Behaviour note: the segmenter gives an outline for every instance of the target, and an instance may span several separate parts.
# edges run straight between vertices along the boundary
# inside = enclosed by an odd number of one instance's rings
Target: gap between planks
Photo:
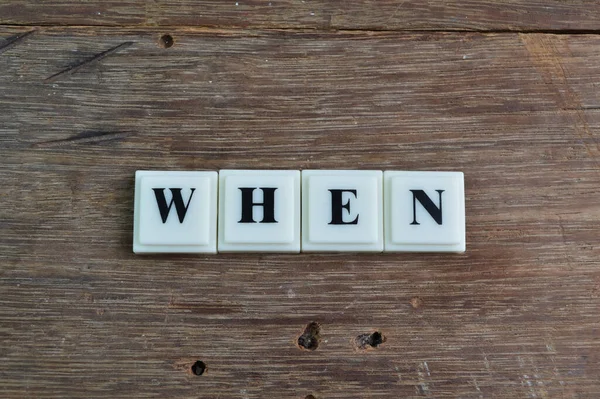
[[[385,29],[372,28],[368,29],[355,28],[303,28],[280,26],[258,26],[250,28],[228,25],[201,26],[197,25],[160,25],[138,24],[127,25],[105,24],[90,24],[86,25],[70,24],[21,24],[1,23],[0,28],[28,28],[34,31],[38,29],[48,30],[55,29],[92,29],[96,28],[107,29],[133,29],[141,31],[158,30],[156,31],[175,30],[190,32],[217,32],[227,33],[240,32],[244,33],[261,32],[319,33],[330,33],[365,34],[374,33],[421,34],[520,34],[576,35],[600,35],[600,29],[537,29],[523,30],[501,29]]]

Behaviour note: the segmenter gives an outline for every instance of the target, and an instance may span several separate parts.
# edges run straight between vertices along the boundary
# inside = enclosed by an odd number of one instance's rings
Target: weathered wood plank
[[[155,30],[47,28],[22,37],[30,29],[2,28],[0,63],[0,300],[0,397],[189,397],[280,398],[433,397],[437,398],[530,397],[596,398],[600,393],[600,353],[598,346],[600,291],[599,203],[600,179],[598,136],[600,125],[598,81],[600,74],[600,37],[594,35],[285,33],[279,32],[173,29],[174,47],[161,49]],[[365,168],[464,171],[466,176],[468,250],[464,255],[384,254],[163,256],[137,257],[131,253],[133,174],[136,169],[261,168]],[[313,352],[299,350],[294,342],[311,320],[322,324],[321,345]],[[363,352],[355,350],[354,337],[377,329],[388,338],[380,348]],[[195,360],[203,360],[209,368],[201,377],[188,372]]]
[[[290,0],[245,0],[240,1],[204,0],[157,0],[142,2],[136,0],[100,1],[46,0],[42,2],[34,0],[15,0],[0,4],[0,24],[50,25],[175,26],[284,28],[404,30],[600,30],[600,4],[587,0],[506,0],[501,2],[490,0],[355,0],[346,1],[328,0],[302,1]]]

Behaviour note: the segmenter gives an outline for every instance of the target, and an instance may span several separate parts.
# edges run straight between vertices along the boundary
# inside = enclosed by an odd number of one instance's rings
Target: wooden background
[[[66,1],[0,0],[0,398],[73,398],[599,398],[600,393],[600,4],[589,0],[464,0],[166,1]],[[343,168],[465,171],[468,251],[464,254],[223,254],[215,256],[134,256],[132,252],[133,175],[136,169],[215,170],[223,168]],[[315,351],[300,350],[296,341],[310,322],[321,323],[320,344]],[[356,349],[356,336],[379,330],[387,341],[375,349]],[[198,359],[208,367],[200,377],[189,370]]]

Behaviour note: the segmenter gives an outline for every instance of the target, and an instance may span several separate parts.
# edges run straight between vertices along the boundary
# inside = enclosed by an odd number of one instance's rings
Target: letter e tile
[[[302,174],[302,252],[336,251],[353,252],[381,252],[383,248],[383,202],[382,171],[338,170],[304,170]]]

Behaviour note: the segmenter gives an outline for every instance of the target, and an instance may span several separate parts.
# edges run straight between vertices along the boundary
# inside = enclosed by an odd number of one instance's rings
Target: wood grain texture
[[[600,30],[600,3],[588,0],[401,0],[238,0],[154,0],[150,1],[128,0],[93,0],[89,1],[59,0],[7,0],[0,2],[0,24],[43,25],[177,26],[267,28],[352,29],[387,30],[519,30]]]
[[[0,397],[304,398],[311,393],[317,398],[596,398],[600,396],[600,248],[599,244],[600,190],[600,35],[350,32],[340,33],[171,28],[175,46],[163,49],[156,29],[71,27],[33,28],[4,27],[0,29],[0,279]],[[132,252],[133,177],[135,169],[216,170],[223,168],[343,168],[465,171],[467,208],[467,253],[459,255],[437,254],[222,254],[215,256],[134,256]],[[321,343],[315,351],[300,350],[294,343],[312,321],[321,323]],[[387,339],[378,349],[357,351],[355,337],[378,329]],[[203,376],[192,375],[189,369],[199,359],[209,367]]]

